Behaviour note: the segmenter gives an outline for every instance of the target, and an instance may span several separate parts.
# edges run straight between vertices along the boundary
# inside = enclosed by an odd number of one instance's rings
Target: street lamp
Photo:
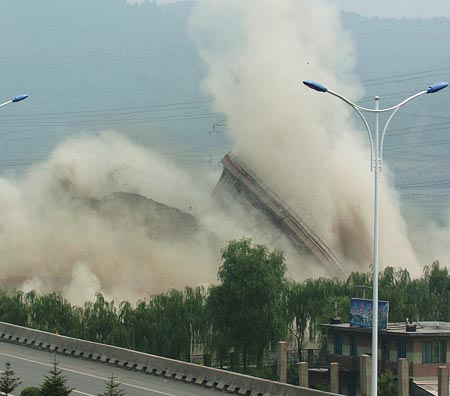
[[[385,135],[388,127],[393,117],[402,106],[421,95],[435,93],[445,88],[449,85],[447,82],[439,82],[430,86],[425,90],[419,92],[411,96],[395,106],[383,109],[379,109],[379,97],[375,95],[375,108],[371,109],[359,106],[343,96],[335,92],[328,89],[321,84],[310,80],[306,80],[302,82],[309,88],[319,92],[328,93],[337,97],[349,105],[355,110],[362,120],[367,130],[369,137],[371,153],[371,169],[374,173],[374,215],[373,260],[373,301],[372,310],[373,314],[372,323],[372,345],[371,396],[377,395],[378,329],[378,187],[379,173],[381,170],[383,154],[383,144]],[[372,132],[363,112],[375,113],[375,136]],[[379,113],[391,113],[385,124],[380,137],[379,130]]]
[[[15,96],[15,97],[8,101],[1,104],[0,103],[0,107],[2,107],[12,103],[16,103],[21,101],[29,97],[27,96],[29,95],[23,94],[21,95]]]

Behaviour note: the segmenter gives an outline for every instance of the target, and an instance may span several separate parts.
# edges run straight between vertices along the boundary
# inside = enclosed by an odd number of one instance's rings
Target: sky
[[[420,0],[397,0],[394,2],[390,0],[364,1],[362,0],[331,0],[342,7],[342,9],[370,17],[377,16],[387,18],[391,17],[398,18],[404,17],[413,18],[426,18],[440,16],[450,17],[450,2],[447,0],[430,0],[426,1]],[[185,0],[155,0],[158,4],[167,3],[172,3],[178,1],[187,1]],[[146,0],[127,0],[131,3],[140,3]]]
[[[79,0],[68,1],[44,14],[32,7],[23,14],[16,0],[2,1],[0,46],[7,57],[0,62],[2,92],[29,93],[31,99],[0,113],[0,169],[7,169],[10,179],[0,178],[0,273],[11,270],[16,280],[31,288],[49,291],[55,281],[67,295],[85,299],[80,291],[100,290],[120,300],[197,282],[208,284],[217,271],[219,250],[230,240],[253,234],[251,223],[203,209],[202,200],[206,201],[221,171],[219,161],[231,147],[246,153],[249,162],[302,217],[331,246],[354,253],[352,260],[364,266],[370,262],[372,207],[366,141],[359,144],[361,124],[349,129],[351,119],[337,101],[327,101],[294,83],[304,78],[315,78],[351,98],[367,100],[357,87],[345,83],[354,78],[356,61],[363,65],[358,71],[368,95],[372,89],[388,100],[401,100],[410,90],[425,87],[427,77],[448,82],[450,57],[445,45],[450,42],[449,22],[420,26],[377,26],[381,23],[353,25],[355,51],[334,10],[314,6],[325,1],[368,16],[378,14],[384,17],[449,15],[450,5],[428,0],[428,12],[418,0],[379,1],[379,10],[366,0],[204,0],[197,11],[197,41],[206,40],[198,55],[185,25],[190,7],[170,7],[162,12],[151,6],[141,11],[157,18],[147,19],[122,0],[112,10],[107,24],[97,23],[105,11],[99,6],[93,14],[80,10],[72,23],[59,23],[78,11]],[[396,163],[403,173],[392,183],[407,206],[421,243],[397,242],[407,236],[395,195],[385,190],[380,221],[392,222],[380,238],[380,263],[411,263],[412,247],[425,245],[419,263],[430,264],[437,258],[450,263],[450,226],[434,232],[419,211],[446,221],[448,189],[448,158],[438,159],[435,148],[442,147],[449,131],[442,127],[450,91],[427,98],[417,115],[412,107],[405,114],[399,113],[397,131],[386,139],[386,159]],[[199,217],[207,233],[174,249],[172,242],[148,241],[144,226],[121,215],[117,228],[111,227],[106,212],[91,216],[91,205],[81,212],[78,196],[89,202],[102,202],[116,191],[137,193]],[[196,177],[191,189],[182,186],[187,171],[209,174],[203,179]],[[432,38],[424,43],[418,62],[406,62],[417,57],[418,42],[409,40],[412,35]],[[414,131],[403,151],[406,118]],[[99,135],[106,124],[131,140],[109,133]],[[177,162],[184,173],[170,172],[172,162]],[[289,171],[301,158],[302,164],[294,175]],[[425,136],[429,126],[438,124],[431,136]],[[65,191],[73,192],[76,200],[66,200]],[[22,15],[22,27],[18,32],[16,15]],[[437,56],[432,50],[436,46],[445,47]],[[184,263],[196,262],[196,272]],[[160,3],[171,3],[177,0],[156,0]],[[425,106],[433,99],[436,107]]]
[[[443,16],[450,17],[450,2],[447,0],[430,0],[426,1],[420,0],[398,0],[394,1],[390,0],[364,1],[358,0],[334,0],[345,10],[361,14],[365,16],[394,17],[398,18],[401,17],[424,17],[426,18],[430,17]]]

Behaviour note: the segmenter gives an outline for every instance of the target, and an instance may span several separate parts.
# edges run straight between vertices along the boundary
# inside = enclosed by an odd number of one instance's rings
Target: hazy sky
[[[396,1],[388,0],[367,1],[361,0],[335,0],[343,9],[361,14],[367,16],[394,17],[426,17],[443,16],[450,17],[450,4],[449,0],[394,0]]]
[[[367,1],[365,0],[331,0],[342,6],[344,10],[355,12],[367,16],[394,17],[426,17],[443,16],[450,17],[450,0],[394,0],[396,1],[388,0]],[[170,3],[175,2],[178,0],[153,0],[159,3]],[[140,3],[146,0],[127,0],[130,2]]]

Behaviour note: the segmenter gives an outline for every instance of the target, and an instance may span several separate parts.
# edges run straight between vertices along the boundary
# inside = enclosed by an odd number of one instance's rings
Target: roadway
[[[56,358],[63,373],[68,379],[67,386],[75,388],[72,395],[95,396],[105,391],[105,383],[113,373],[116,378],[126,392],[127,396],[147,396],[151,395],[160,396],[204,396],[217,395],[217,390],[203,388],[199,386],[139,372],[120,368],[97,362],[56,354]],[[38,386],[43,382],[44,376],[51,367],[55,354],[25,346],[0,342],[0,370],[4,369],[6,362],[10,362],[17,377],[21,379],[22,383],[12,394],[18,396],[24,387],[33,386]]]

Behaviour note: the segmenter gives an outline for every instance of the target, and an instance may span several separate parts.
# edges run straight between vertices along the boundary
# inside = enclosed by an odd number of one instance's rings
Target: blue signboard
[[[350,315],[350,324],[351,326],[372,328],[372,312],[373,304],[372,300],[364,299],[357,299],[351,298]],[[388,322],[389,306],[389,302],[385,301],[378,301],[378,329],[387,329]]]

